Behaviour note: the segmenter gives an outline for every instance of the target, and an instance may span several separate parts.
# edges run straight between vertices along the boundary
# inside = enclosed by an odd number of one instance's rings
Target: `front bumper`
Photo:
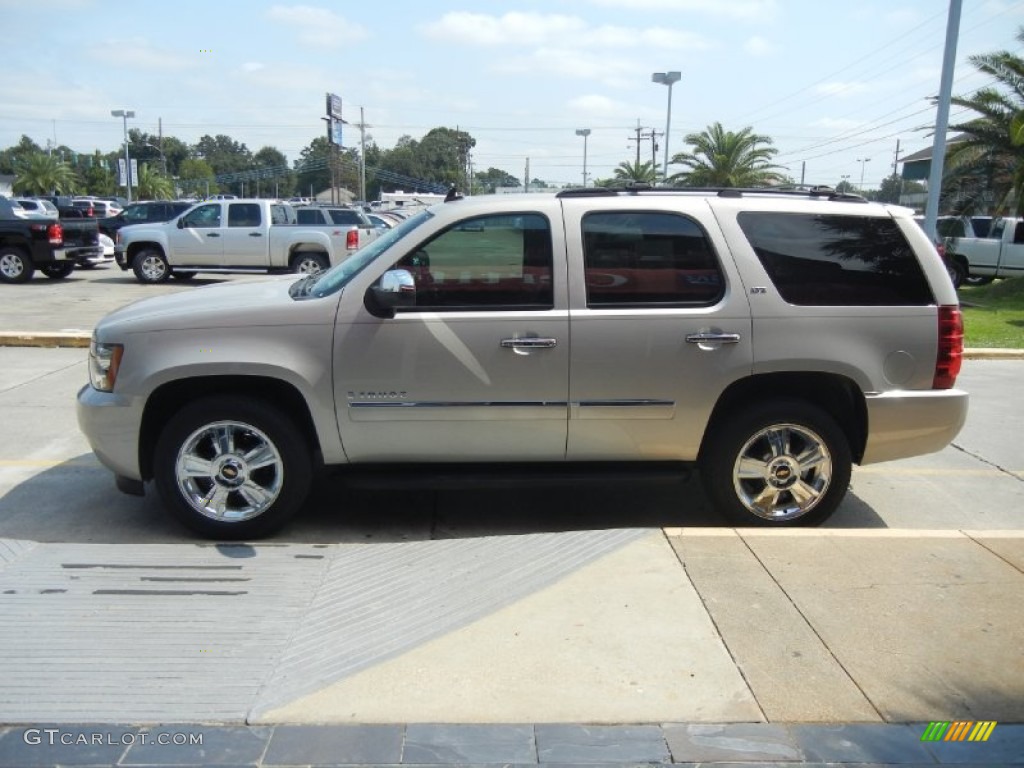
[[[78,391],[76,413],[79,426],[99,460],[117,475],[132,480],[142,480],[139,458],[139,438],[141,430],[142,412],[141,401],[114,393],[100,392],[87,383]]]
[[[115,245],[114,258],[117,265],[123,270],[128,270],[129,266],[127,260],[127,256],[124,250],[119,245]]]
[[[860,464],[868,464],[916,456],[941,450],[950,444],[962,428],[967,416],[969,395],[961,390],[896,391],[866,396],[868,437],[864,456]]]

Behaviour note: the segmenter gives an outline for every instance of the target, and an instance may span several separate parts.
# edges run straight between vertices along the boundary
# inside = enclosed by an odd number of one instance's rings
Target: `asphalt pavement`
[[[593,477],[533,488],[369,488],[326,477],[299,519],[271,540],[220,546],[192,538],[171,522],[152,493],[141,499],[119,494],[74,424],[74,393],[86,381],[85,350],[0,347],[0,617],[0,765],[668,764],[1006,765],[1024,763],[1024,455],[1018,446],[1024,418],[1017,396],[1024,361],[968,360],[959,383],[973,395],[968,423],[953,445],[938,454],[855,470],[849,496],[829,523],[819,529],[780,531],[729,528],[710,508],[693,476],[655,483]],[[86,338],[93,322],[126,298],[155,292],[112,269],[58,284],[37,280],[26,286],[0,286],[0,329],[21,337],[63,333]]]

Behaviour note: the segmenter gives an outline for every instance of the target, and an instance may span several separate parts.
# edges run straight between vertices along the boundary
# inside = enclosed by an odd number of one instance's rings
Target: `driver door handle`
[[[710,343],[735,344],[740,342],[741,338],[739,334],[733,333],[700,332],[698,333],[688,334],[685,338],[686,342],[695,344]]]
[[[525,337],[527,338],[519,338],[503,339],[500,343],[501,347],[505,348],[522,349],[555,348],[557,344],[557,339],[551,338]]]

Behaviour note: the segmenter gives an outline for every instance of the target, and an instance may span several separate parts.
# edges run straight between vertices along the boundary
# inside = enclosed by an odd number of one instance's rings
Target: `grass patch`
[[[1012,278],[1004,280],[998,280],[986,286],[963,286],[959,292],[963,311],[965,331],[965,347],[1024,348],[1024,278]]]

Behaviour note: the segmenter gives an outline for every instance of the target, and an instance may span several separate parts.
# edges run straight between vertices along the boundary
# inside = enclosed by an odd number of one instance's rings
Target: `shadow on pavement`
[[[625,528],[698,527],[727,528],[728,522],[710,507],[695,473],[639,478],[610,477],[596,469],[590,474],[575,473],[563,479],[549,473],[538,483],[509,482],[502,476],[478,478],[472,487],[431,487],[405,482],[399,487],[378,475],[368,485],[360,475],[328,474],[318,479],[304,509],[286,528],[267,540],[280,543],[366,543],[514,535],[547,532]],[[112,475],[90,454],[84,454],[54,467],[28,476],[0,497],[0,537],[44,542],[167,543],[199,541],[168,515],[150,483],[145,498],[124,495],[115,488]],[[832,528],[877,528],[886,526],[872,508],[851,493],[825,527]]]

